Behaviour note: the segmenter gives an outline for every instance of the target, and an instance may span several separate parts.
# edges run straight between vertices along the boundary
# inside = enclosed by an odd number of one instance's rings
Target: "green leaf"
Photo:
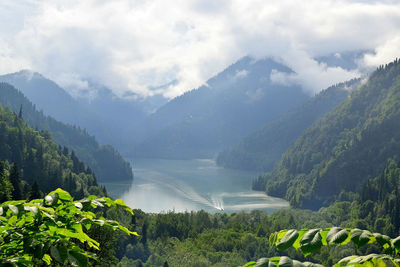
[[[51,256],[58,262],[62,264],[64,264],[64,263],[68,256],[68,252],[66,247],[62,246],[56,246],[58,247],[52,246],[50,249]]]
[[[368,254],[370,255],[362,256],[357,256],[355,255],[347,257],[341,260],[335,265],[334,264],[335,267],[344,266],[372,266],[370,267],[379,266],[377,267],[382,266],[382,267],[389,266],[399,266],[397,259],[392,258],[390,255],[382,254]]]
[[[44,199],[46,204],[51,205],[52,205],[52,204],[54,201],[53,197],[49,195],[46,195]]]
[[[299,235],[298,231],[294,229],[290,230],[288,230],[284,237],[281,239],[279,241],[276,246],[278,250],[283,251],[281,250],[285,250],[292,246],[293,244],[296,240]]]
[[[326,237],[327,242],[330,244],[343,244],[348,238],[349,234],[347,230],[342,228],[336,227],[332,227],[334,228],[331,228]],[[350,241],[349,239],[348,241]]]
[[[293,265],[293,260],[286,256],[281,256],[278,265],[280,267],[292,267]]]
[[[31,212],[35,215],[37,215],[39,212],[39,208],[35,206],[24,206],[25,211],[27,211]]]
[[[115,202],[115,204],[119,206],[130,213],[132,215],[134,214],[131,208],[128,207],[126,203],[122,200],[120,199],[116,199]]]
[[[300,248],[305,256],[306,256],[317,250],[319,250],[322,246],[322,238],[320,234],[321,229],[311,229],[304,235],[300,242]]]
[[[99,207],[104,207],[104,205],[99,201],[95,199],[96,200],[92,200],[92,205],[94,208]]]
[[[357,249],[362,246],[363,246],[369,242],[372,235],[369,231],[365,230],[361,230],[356,228],[352,230],[351,231],[351,239],[352,241],[355,245]]]
[[[303,237],[308,231],[308,229],[303,229],[298,231],[299,233],[299,235],[296,241],[294,242],[293,246],[295,249],[299,249],[301,245],[300,246],[300,242]]]
[[[269,260],[266,258],[262,258],[258,259],[254,266],[257,267],[268,267],[269,265]]]
[[[275,245],[275,244],[277,240],[277,233],[275,232],[273,233],[271,233],[269,237],[269,243],[271,246]]]
[[[396,238],[391,241],[392,246],[395,248],[396,252],[399,252],[400,250],[400,236]]]
[[[72,196],[66,191],[59,188],[49,193],[49,195],[57,194],[58,198],[62,200],[68,200],[66,201],[72,200]]]
[[[73,264],[74,264],[79,267],[84,267],[88,266],[88,260],[87,256],[83,254],[80,252],[74,250],[70,250],[69,252],[68,250],[68,260]]]
[[[45,254],[44,255],[42,259],[43,261],[47,263],[47,265],[50,265],[52,260],[50,256],[51,255]]]
[[[383,235],[379,233],[373,233],[373,235],[378,243],[383,247],[386,248],[390,247],[391,241],[390,237],[386,235]]]
[[[18,207],[14,205],[8,204],[8,208],[16,215],[20,212],[19,211]]]

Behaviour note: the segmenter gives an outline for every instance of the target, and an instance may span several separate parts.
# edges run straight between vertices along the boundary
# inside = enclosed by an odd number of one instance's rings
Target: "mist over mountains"
[[[271,80],[271,76],[274,72],[291,73],[290,69],[270,59],[255,60],[247,56],[207,81],[207,85],[200,87],[170,101],[149,117],[148,124],[144,129],[148,129],[148,137],[134,149],[135,156],[140,157],[185,158],[211,158],[222,148],[237,141],[246,134],[271,120],[283,112],[307,99],[308,95],[297,85],[283,85],[275,83]]]
[[[332,86],[322,91],[301,105],[297,106],[266,125],[243,138],[241,142],[219,153],[217,159],[218,164],[227,168],[237,169],[256,170],[261,172],[270,171],[279,160],[281,156],[298,137],[309,127],[328,112],[340,104],[356,89],[361,85],[363,80],[359,78]],[[263,186],[259,187],[255,185],[255,188],[263,190]]]
[[[111,144],[122,150],[127,147],[124,144],[130,143],[135,132],[137,124],[146,117],[146,113],[138,102],[131,98],[119,98],[109,89],[102,86],[94,85],[90,94],[86,97],[82,97],[74,98],[54,82],[35,72],[24,70],[16,73],[0,76],[0,81],[11,84],[17,88],[33,102],[38,109],[60,121],[87,129],[89,133],[93,134],[103,144]]]
[[[87,81],[87,90],[81,90],[72,96],[54,82],[38,73],[25,70],[16,73],[0,76],[0,80],[11,84],[23,92],[36,106],[40,110],[61,121],[84,128],[103,144],[111,144],[125,155],[132,157],[171,158],[213,158],[219,152],[236,143],[252,132],[264,126],[290,110],[304,103],[311,97],[305,85],[290,80],[296,73],[285,65],[269,58],[259,59],[244,57],[208,80],[206,84],[168,101],[160,94],[156,94],[151,97],[143,98],[133,93],[121,97],[114,94],[112,90],[93,81]],[[332,54],[315,59],[328,67],[335,67],[350,71],[357,68],[357,62],[367,51],[356,51],[338,54]],[[161,88],[154,88],[155,92]]]

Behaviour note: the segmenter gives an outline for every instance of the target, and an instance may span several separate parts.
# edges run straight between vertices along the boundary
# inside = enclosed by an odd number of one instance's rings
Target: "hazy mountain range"
[[[95,136],[101,144],[111,144],[126,156],[133,157],[168,158],[184,159],[191,158],[215,158],[219,152],[241,142],[242,139],[256,131],[261,131],[271,123],[277,121],[305,105],[311,97],[300,84],[284,81],[285,75],[295,74],[290,68],[270,58],[258,59],[244,57],[207,81],[202,87],[190,91],[165,103],[166,99],[159,95],[144,99],[134,94],[118,97],[109,89],[92,81],[88,81],[88,91],[73,97],[57,84],[38,73],[26,70],[11,74],[0,76],[0,80],[11,84],[20,90],[38,109],[60,121],[86,129],[88,133]],[[356,61],[365,53],[357,51],[320,57],[316,60],[328,66],[337,66],[347,69],[357,68]],[[316,109],[314,119],[322,115],[340,101],[340,97],[330,100],[328,96],[326,101],[333,104],[324,106],[323,110]],[[287,139],[285,146],[275,152],[273,160],[270,165],[280,157],[284,147],[289,146],[294,137]],[[241,164],[225,164],[226,167],[249,168]],[[265,167],[256,166],[259,171]]]
[[[310,126],[317,120],[346,99],[352,91],[361,85],[362,79],[355,79],[350,81],[338,84],[330,87],[322,91],[301,105],[296,107],[280,116],[270,123],[252,133],[246,137],[238,144],[219,153],[217,159],[218,164],[227,168],[263,171],[270,171],[279,160],[283,152]]]

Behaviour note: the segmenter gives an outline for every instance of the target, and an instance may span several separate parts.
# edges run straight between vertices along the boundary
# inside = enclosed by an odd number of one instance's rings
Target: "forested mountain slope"
[[[89,135],[86,131],[74,126],[64,124],[56,120],[49,116],[45,116],[42,112],[37,111],[35,106],[20,92],[10,85],[5,83],[0,83],[0,104],[11,109],[16,113],[22,112],[22,117],[28,125],[36,129],[49,131],[57,144],[67,147],[75,152],[80,159],[94,171],[99,181],[106,182],[122,180],[133,180],[132,168],[129,163],[123,159],[121,155],[110,145],[99,145],[94,136]]]
[[[141,109],[140,104],[132,98],[128,97],[124,99],[118,97],[109,89],[103,86],[92,83],[88,83],[89,88],[87,89],[89,96],[75,99],[54,82],[38,73],[26,70],[18,72],[0,76],[0,81],[8,83],[12,85],[23,93],[36,106],[38,110],[43,110],[44,113],[64,123],[75,125],[86,129],[92,134],[103,144],[111,144],[120,151],[131,147],[135,139],[135,130],[138,124],[146,115]]]
[[[331,201],[342,191],[358,191],[367,179],[375,176],[382,171],[388,158],[399,155],[400,147],[400,65],[398,60],[376,70],[370,77],[367,83],[352,93],[350,98],[338,107],[313,124],[285,153],[276,168],[271,172],[259,178],[258,184],[266,182],[266,190],[269,195],[283,197],[289,200],[293,207],[317,208]]]
[[[270,59],[255,60],[249,57],[245,57],[229,67],[219,74],[208,80],[206,85],[186,93],[170,101],[149,118],[149,122],[142,127],[146,130],[147,136],[143,142],[134,149],[135,157],[188,158],[212,157],[220,150],[235,143],[252,131],[309,98],[310,97],[301,90],[300,86],[282,84],[271,78],[278,73],[292,73],[290,69]]]
[[[359,86],[361,81],[360,79],[355,79],[350,81],[332,86],[322,91],[305,103],[295,108],[284,114],[277,119],[251,134],[242,140],[239,144],[232,147],[219,153],[217,160],[218,165],[233,169],[239,169],[263,171],[267,171],[271,170],[284,152],[312,123],[320,118],[329,111],[345,100],[353,89]]]
[[[24,199],[27,191],[36,183],[43,192],[48,192],[57,188],[62,187],[68,189],[75,197],[83,197],[89,194],[95,194],[104,195],[103,189],[98,185],[93,172],[80,161],[73,152],[71,154],[67,149],[56,145],[47,131],[37,131],[27,126],[20,116],[16,114],[9,109],[0,107],[0,160],[3,161],[0,165],[1,183],[0,191],[3,198],[2,201],[7,200],[9,186],[3,186],[9,184],[5,179],[9,179],[16,182],[12,191],[18,190],[20,193],[12,199]]]

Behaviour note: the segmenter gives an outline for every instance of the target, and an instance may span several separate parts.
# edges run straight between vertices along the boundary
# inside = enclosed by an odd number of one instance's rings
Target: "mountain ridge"
[[[284,154],[275,169],[259,178],[259,180],[266,182],[266,191],[269,195],[286,198],[295,207],[317,209],[323,205],[330,203],[341,191],[358,191],[365,180],[377,176],[383,169],[387,160],[397,155],[400,148],[400,68],[399,60],[380,67],[369,77],[368,82],[352,93],[350,98],[309,127]]]
[[[99,145],[94,136],[90,136],[85,129],[70,125],[66,125],[36,110],[36,106],[31,102],[19,91],[11,85],[4,83],[0,83],[0,104],[11,109],[16,113],[21,112],[21,116],[30,127],[35,127],[41,130],[49,131],[58,145],[67,147],[76,153],[79,158],[85,162],[95,173],[98,177],[99,181],[132,180],[133,178],[132,169],[129,163],[125,161],[119,153],[112,147],[108,145]]]
[[[285,151],[302,133],[306,129],[315,121],[320,118],[327,112],[339,104],[346,99],[351,91],[360,84],[361,79],[354,79],[347,82],[337,84],[321,91],[312,98],[304,103],[296,107],[242,139],[240,143],[225,150],[219,153],[217,159],[217,164],[226,168],[262,171],[270,171],[279,160],[281,156]]]
[[[134,149],[134,157],[171,158],[179,159],[194,158],[207,158],[214,157],[220,150],[233,143],[264,123],[273,119],[283,112],[309,98],[303,91],[300,86],[276,84],[270,77],[273,71],[292,73],[290,69],[268,58],[260,60],[255,60],[249,57],[244,57],[207,81],[207,84],[199,88],[188,92],[170,101],[149,118],[150,122],[142,128],[151,133]]]

